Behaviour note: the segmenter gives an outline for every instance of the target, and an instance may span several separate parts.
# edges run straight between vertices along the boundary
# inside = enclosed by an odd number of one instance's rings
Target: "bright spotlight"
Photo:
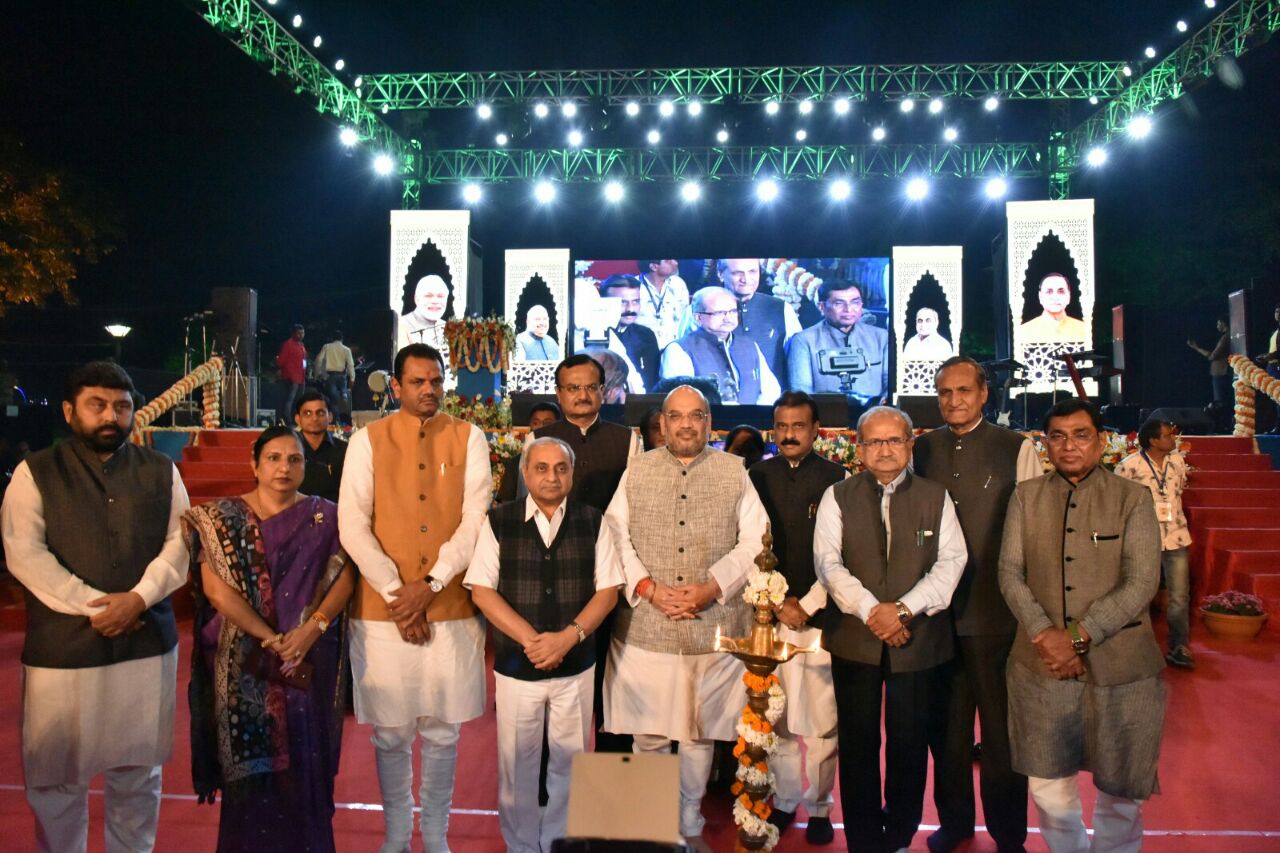
[[[766,179],[757,183],[756,188],[756,195],[758,199],[763,202],[770,202],[777,198],[779,191],[778,183],[771,179]]]
[[[354,81],[354,86],[357,88],[361,88],[363,84],[363,76],[357,76]]]
[[[681,184],[680,193],[683,200],[690,203],[695,202],[701,197],[702,192],[700,184],[695,181],[686,181]]]
[[[807,138],[807,130],[803,129],[798,129],[795,133],[795,137],[796,141],[800,142],[804,142]]]
[[[638,103],[631,101],[626,104],[625,109],[626,115],[633,117],[637,116],[640,111],[640,107]]]
[[[664,118],[672,116],[675,110],[674,104],[668,100],[664,100],[659,105],[659,114]]]
[[[1087,164],[1092,167],[1101,167],[1107,160],[1107,153],[1105,149],[1101,147],[1094,147],[1087,152],[1086,159]]]
[[[492,114],[492,107],[486,103],[480,103],[477,108],[477,116],[482,120],[487,120],[491,118]]]
[[[322,43],[322,38],[320,35],[316,35],[313,40],[313,48],[319,48]]]
[[[1207,8],[1212,9],[1216,7],[1216,0],[1204,0],[1204,4]]]
[[[377,155],[373,161],[373,167],[376,173],[382,176],[387,176],[391,174],[394,168],[394,160],[390,155],[383,153]]]
[[[945,128],[943,136],[946,142],[955,142],[958,138],[958,132],[956,128],[952,127]]]
[[[687,112],[692,117],[696,117],[702,115],[703,107],[700,101],[693,100],[687,104]]]
[[[766,102],[765,106],[765,110],[768,115],[775,115],[779,112],[780,106],[776,100],[771,100]]]
[[[1126,64],[1121,68],[1122,74],[1126,77],[1131,77],[1133,72],[1130,65]]]
[[[335,70],[342,71],[345,67],[345,59],[340,58],[335,61],[334,66]]]
[[[556,195],[556,187],[552,182],[544,180],[535,185],[534,193],[535,199],[542,204],[548,204],[554,200]]]
[[[872,130],[872,139],[877,142],[883,141],[886,137],[887,133],[883,126],[878,126]]]
[[[509,136],[505,133],[500,131],[495,137],[495,141],[498,146],[506,146],[509,141]]]
[[[572,102],[567,102],[561,105],[561,110],[562,116],[566,118],[572,118],[576,116],[578,109],[576,104]]]
[[[909,113],[913,111],[915,107],[915,102],[909,99],[906,99],[900,102],[900,110],[904,113]]]
[[[1129,135],[1136,139],[1140,139],[1144,138],[1150,134],[1153,127],[1151,118],[1144,114],[1136,116],[1130,120],[1126,128]]]
[[[984,102],[985,111],[992,112],[999,108],[999,100],[994,96],[988,96]]]
[[[645,137],[650,145],[656,145],[660,142],[661,136],[659,132],[655,129],[651,129]]]
[[[929,183],[923,178],[918,177],[910,180],[907,185],[906,190],[907,197],[913,201],[919,201],[923,199],[928,195],[929,189]]]
[[[836,201],[843,201],[848,199],[851,195],[852,187],[849,181],[845,179],[837,179],[831,183],[829,190],[829,194],[832,199]]]
[[[1187,32],[1188,28],[1188,23],[1184,20],[1178,20],[1175,25],[1178,32],[1183,33]]]
[[[462,194],[465,202],[469,204],[477,204],[481,199],[483,194],[480,185],[473,183],[469,183],[463,186]]]
[[[938,98],[934,98],[930,102],[928,107],[930,114],[938,114],[942,112],[944,105],[942,99]]]
[[[534,105],[534,112],[535,116],[540,119],[545,118],[549,115],[549,107],[544,103],[539,102]]]
[[[1096,106],[1099,102],[1099,98],[1095,95],[1091,95],[1088,100],[1089,104]]]
[[[295,14],[292,19],[292,23],[293,27],[298,28],[302,26],[303,20],[301,14]]]
[[[383,104],[380,111],[384,115],[389,114],[389,105]]]
[[[272,5],[273,6],[277,4],[279,0],[267,0],[268,5]]]
[[[996,200],[1002,198],[1007,194],[1008,188],[1006,181],[1003,178],[995,177],[986,182],[984,189],[985,194],[989,199]]]
[[[730,135],[726,128],[722,128],[716,132],[716,141],[722,144],[729,142]]]
[[[798,110],[801,115],[807,115],[811,113],[813,109],[813,105],[812,101],[807,99],[801,101],[798,105]]]
[[[583,144],[584,138],[582,133],[577,130],[573,130],[568,133],[567,140],[570,147],[579,147]]]
[[[341,144],[347,147],[353,147],[358,143],[359,139],[357,132],[352,127],[343,127],[340,131],[339,137]]]
[[[1156,49],[1152,46],[1147,46],[1144,50],[1144,55],[1148,58],[1155,58],[1156,54]]]
[[[851,102],[849,98],[845,97],[836,99],[833,103],[833,109],[836,115],[844,115],[848,114],[851,108]]]
[[[611,203],[617,203],[623,200],[625,193],[625,187],[621,182],[615,181],[609,181],[604,188],[604,195],[607,201]]]

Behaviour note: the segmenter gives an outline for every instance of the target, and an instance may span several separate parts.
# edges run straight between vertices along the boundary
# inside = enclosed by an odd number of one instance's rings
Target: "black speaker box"
[[[210,330],[214,351],[228,359],[234,351],[236,361],[245,375],[256,375],[258,365],[256,332],[258,323],[256,290],[246,287],[217,287],[212,289],[210,307],[214,311]]]
[[[1150,419],[1156,419],[1170,422],[1176,425],[1183,434],[1190,435],[1210,435],[1216,432],[1212,418],[1200,409],[1183,407],[1162,407],[1151,411],[1147,418],[1142,418],[1143,422]]]

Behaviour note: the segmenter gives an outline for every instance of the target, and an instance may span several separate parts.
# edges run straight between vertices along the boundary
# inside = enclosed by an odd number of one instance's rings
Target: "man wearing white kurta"
[[[2,522],[8,569],[26,587],[27,624],[23,655],[23,766],[27,798],[36,818],[37,848],[58,853],[86,850],[88,835],[88,782],[99,773],[105,773],[106,851],[148,851],[154,847],[161,792],[161,766],[172,753],[178,635],[168,596],[185,582],[188,558],[178,523],[189,504],[181,479],[168,457],[126,442],[133,425],[133,384],[116,364],[96,362],[78,369],[70,379],[62,411],[74,434],[56,447],[37,453],[16,468],[3,503]]]
[[[667,445],[632,459],[606,514],[624,567],[628,607],[619,611],[605,676],[605,729],[634,735],[636,752],[665,752],[678,740],[681,772],[680,833],[700,848],[704,822],[700,806],[710,770],[714,740],[733,740],[742,701],[742,664],[730,655],[712,652],[717,629],[725,636],[744,636],[749,629],[750,610],[740,595],[766,529],[767,515],[739,459],[706,446],[710,428],[709,405],[700,392],[684,385],[668,394],[662,412]]]
[[[596,643],[586,641],[612,610],[624,581],[609,531],[598,508],[569,498],[574,472],[574,453],[567,443],[551,436],[535,439],[521,456],[529,496],[494,508],[480,532],[476,552],[463,582],[495,629],[495,683],[499,769],[499,822],[510,853],[549,851],[553,842],[565,835],[572,755],[589,750],[592,724]],[[548,744],[546,811],[539,807],[539,772],[544,730]]]
[[[372,724],[386,830],[383,853],[408,850],[412,834],[412,744],[421,735],[421,829],[425,851],[448,851],[446,840],[460,724],[481,715],[484,709],[484,625],[461,582],[492,495],[488,445],[478,428],[438,411],[443,392],[443,360],[437,349],[414,343],[397,353],[392,389],[401,402],[401,410],[356,433],[349,444],[340,492],[339,521],[342,543],[358,566],[362,577],[353,598],[350,643],[356,715],[360,722]]]

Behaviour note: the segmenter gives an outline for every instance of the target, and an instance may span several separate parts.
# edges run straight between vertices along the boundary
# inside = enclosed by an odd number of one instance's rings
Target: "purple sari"
[[[305,691],[257,675],[249,660],[259,643],[224,620],[210,605],[200,585],[200,558],[282,633],[304,622],[323,598],[347,561],[339,546],[336,504],[318,497],[312,497],[262,522],[241,498],[217,501],[191,509],[184,520],[193,562],[197,608],[190,699],[192,722],[192,769],[197,795],[211,802],[217,789],[223,790],[218,843],[219,851],[332,851],[333,786],[339,763],[344,696],[339,683],[345,626],[340,618],[316,641],[304,660],[314,667],[311,686]]]

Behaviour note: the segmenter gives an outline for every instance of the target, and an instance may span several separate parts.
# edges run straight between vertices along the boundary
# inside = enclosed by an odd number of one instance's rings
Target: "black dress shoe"
[[[784,811],[774,808],[768,818],[768,822],[778,828],[780,834],[785,831],[795,819],[795,812]]]
[[[828,817],[814,817],[810,816],[805,835],[807,843],[811,845],[823,845],[830,844],[834,838],[834,831],[832,823]]]
[[[931,853],[949,853],[962,843],[973,838],[973,831],[963,835],[954,834],[944,829],[938,829],[927,838],[927,845]]]

